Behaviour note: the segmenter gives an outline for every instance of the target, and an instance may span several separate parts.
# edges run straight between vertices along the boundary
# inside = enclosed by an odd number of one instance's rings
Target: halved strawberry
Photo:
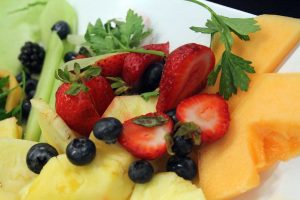
[[[211,49],[205,46],[193,43],[189,43],[191,44],[186,44],[180,47],[175,50],[167,57],[162,76],[160,83],[159,89],[160,93],[157,105],[157,111],[164,112],[170,110],[176,107],[182,100],[195,94],[201,91],[205,87],[207,80],[208,75],[212,70],[214,66],[215,62],[215,58],[213,53]]]
[[[137,86],[139,83],[141,77],[144,72],[150,64],[154,62],[163,60],[163,57],[150,54],[133,53],[129,53],[126,57],[124,61],[124,65],[123,69],[122,76],[125,82],[130,86]],[[152,44],[143,46],[143,48],[147,49],[148,50],[155,50],[164,52],[167,56],[169,53],[169,42],[165,43],[159,44]]]
[[[96,62],[95,64],[100,67],[102,68],[102,70],[101,75],[106,77],[110,76],[111,77],[119,77],[123,74],[122,73],[124,62],[125,57],[129,54],[127,53],[121,53],[123,54],[118,54],[110,56],[104,59],[102,59]]]
[[[57,78],[64,82],[58,89],[56,92],[56,111],[59,116],[66,122],[69,127],[77,132],[82,135],[88,137],[96,121],[100,119],[103,113],[112,101],[114,97],[114,93],[111,87],[109,82],[103,77],[99,76],[100,70],[96,67],[87,67],[84,72],[79,65],[75,68],[76,64],[73,71],[68,72],[67,70],[63,70],[59,69],[57,73]]]
[[[217,140],[224,136],[227,131],[229,127],[230,120],[230,116],[227,103],[222,97],[216,94],[199,94],[186,99],[179,104],[176,111],[176,116],[179,121],[184,122],[192,122],[199,126],[201,130],[201,140],[204,142],[212,142]]]
[[[166,115],[162,113],[150,113],[145,115],[128,120],[124,122],[123,126],[123,130],[119,138],[119,143],[126,149],[135,156],[142,159],[155,159],[162,156],[167,150],[166,142],[165,139],[165,135],[171,134],[173,127],[173,123],[171,119]],[[136,120],[140,120],[142,124],[143,124],[143,121],[149,124],[154,124],[154,127],[148,127],[138,124],[137,124]],[[165,123],[158,123],[156,126],[157,121],[161,121],[163,119]],[[155,120],[149,121],[149,117]]]

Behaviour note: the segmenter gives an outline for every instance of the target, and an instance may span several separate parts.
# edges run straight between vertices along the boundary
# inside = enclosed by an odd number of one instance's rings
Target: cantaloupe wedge
[[[248,60],[252,61],[252,66],[254,67],[257,74],[264,73],[272,72],[278,68],[283,61],[286,56],[296,47],[300,40],[300,19],[291,18],[287,17],[272,15],[263,15],[256,17],[256,19],[261,27],[261,30],[257,32],[250,35],[250,41],[241,41],[238,37],[234,37],[234,43],[232,49],[234,53]],[[216,63],[219,61],[224,50],[224,46],[220,42],[218,35],[216,35],[212,42],[212,48],[215,54],[216,58]],[[240,100],[240,98],[235,95],[229,100],[229,108],[232,112]],[[211,87],[207,87],[203,92],[212,93],[216,93],[219,87],[218,80],[215,85]],[[246,92],[239,91],[238,94]]]
[[[260,181],[259,172],[266,169],[279,160],[286,160],[300,154],[300,106],[299,102],[300,96],[300,73],[292,74],[264,74],[256,75],[255,80],[257,81],[252,82],[246,98],[238,104],[231,116],[231,122],[229,130],[225,137],[215,143],[206,145],[200,152],[199,163],[199,185],[203,190],[208,200],[223,200],[232,198],[257,186]]]

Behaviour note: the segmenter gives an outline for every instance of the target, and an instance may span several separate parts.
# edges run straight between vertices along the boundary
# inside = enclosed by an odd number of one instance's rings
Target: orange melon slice
[[[296,47],[300,40],[300,19],[291,18],[287,17],[272,15],[263,15],[256,17],[256,19],[261,27],[261,30],[257,32],[250,35],[250,41],[241,41],[238,37],[234,36],[234,44],[231,50],[236,54],[248,60],[252,61],[252,65],[255,69],[257,74],[264,73],[272,72],[277,69],[284,59],[289,53],[292,50]],[[215,54],[216,58],[216,63],[220,60],[224,47],[220,42],[218,35],[216,35],[212,42],[212,48]],[[239,95],[234,95],[229,101],[229,109],[232,111],[240,101]],[[203,92],[210,93],[216,93],[219,87],[218,80],[215,85],[211,87],[207,87]],[[239,94],[246,93],[240,91],[237,93]]]
[[[207,145],[200,152],[199,163],[199,185],[203,190],[208,200],[223,200],[235,197],[259,185],[259,172],[266,169],[273,164],[281,160],[286,160],[300,154],[300,106],[299,102],[300,96],[300,73],[293,74],[266,74],[256,75],[255,81],[251,83],[247,96],[243,101],[238,104],[231,116],[231,122],[229,130],[225,137],[215,143]]]

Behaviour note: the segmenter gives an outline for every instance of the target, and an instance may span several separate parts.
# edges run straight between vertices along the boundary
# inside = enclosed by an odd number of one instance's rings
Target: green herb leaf
[[[249,84],[250,80],[248,76],[247,77],[247,73],[255,73],[255,72],[254,68],[250,65],[252,63],[232,53],[228,50],[226,50],[223,54],[221,59],[221,63],[217,66],[216,70],[222,71],[220,81],[220,89],[219,93],[226,99],[230,98],[232,94],[236,94],[237,93],[237,89],[239,88],[244,91],[247,91],[248,89]],[[216,77],[218,72],[213,71],[212,76],[209,76],[208,84],[211,85]]]
[[[74,66],[74,71],[75,75],[79,76],[81,72],[81,68],[79,64],[77,63],[75,63]]]
[[[201,132],[200,129],[195,123],[191,122],[186,122],[182,123],[180,122],[176,124],[175,127],[176,133],[175,131],[174,137],[184,137],[191,138],[193,139],[195,144],[198,145],[200,145],[201,142],[200,135]]]
[[[172,147],[174,143],[173,139],[171,135],[172,134],[166,134],[164,138],[166,142],[167,150],[168,154],[171,155],[175,155],[175,154],[172,149]]]
[[[141,116],[134,119],[133,122],[134,123],[138,125],[144,126],[147,127],[151,127],[160,126],[166,124],[169,120],[170,119],[163,117],[165,116],[159,115],[157,116]]]
[[[85,79],[84,80],[99,76],[101,72],[101,68],[100,68],[96,66],[88,66],[84,68],[81,69],[80,65],[78,63],[74,63],[74,69],[73,71],[69,71],[67,66],[63,69],[65,70],[60,69],[56,70],[55,77],[56,79],[61,81],[65,83],[71,83],[78,82],[82,82],[82,79]]]
[[[83,84],[81,83],[72,83],[71,86],[65,93],[69,95],[75,96],[81,92],[81,91],[85,92],[89,91],[89,88]]]
[[[114,94],[118,96],[123,94],[127,92],[131,89],[123,79],[119,77],[106,77],[107,79],[111,81],[111,86],[113,90],[114,88]]]
[[[9,76],[4,77],[0,78],[0,87],[1,91],[4,87],[8,86],[9,80]]]
[[[125,22],[114,19],[109,20],[104,25],[100,18],[96,21],[95,25],[89,24],[87,30],[85,34],[86,45],[98,55],[110,53],[121,52],[132,52],[141,53],[152,54],[160,56],[165,56],[164,52],[152,50],[148,50],[141,48],[137,48],[141,43],[143,39],[150,35],[151,30],[147,29],[146,31],[143,22],[142,17],[138,15],[131,10],[128,10]]]
[[[177,124],[177,130],[174,135],[175,136],[179,136],[177,137],[188,135],[194,132],[200,132],[200,130],[198,126],[192,122],[184,122],[186,123],[181,123]]]
[[[87,79],[98,76],[101,74],[101,68],[96,66],[88,66],[84,68],[80,71],[82,71],[81,76],[83,79]]]
[[[213,34],[217,32],[219,30],[208,28],[210,27],[197,27],[194,26],[190,27],[190,29],[196,32],[200,32],[206,34]]]
[[[208,85],[214,85],[216,82],[219,73],[221,73],[219,89],[219,94],[223,96],[226,99],[230,98],[233,94],[236,94],[239,88],[244,91],[247,91],[249,84],[250,80],[247,73],[255,73],[254,68],[250,66],[251,62],[244,59],[236,55],[231,52],[231,48],[233,44],[233,38],[232,33],[238,36],[242,40],[250,40],[249,34],[261,30],[255,19],[251,18],[231,18],[223,16],[217,14],[209,7],[205,4],[199,1],[195,0],[185,0],[191,2],[192,2],[201,6],[208,10],[211,14],[211,19],[206,21],[206,27],[197,27],[193,26],[190,29],[196,32],[199,32],[207,34],[211,34],[211,38],[215,33],[219,33],[221,42],[224,44],[225,48],[220,62],[213,71],[209,74],[208,79]]]
[[[222,19],[226,25],[230,27],[231,31],[235,33],[235,34],[238,33],[238,34],[248,36],[248,34],[256,32],[260,30],[260,26],[258,25],[256,20],[253,18],[231,18],[219,15],[220,19]]]
[[[140,94],[141,97],[146,101],[150,100],[151,97],[157,97],[159,94],[159,89],[157,89],[153,91]]]
[[[218,75],[221,69],[221,65],[219,64],[214,68],[216,69],[212,70],[208,76],[208,79],[207,84],[211,86],[213,86],[215,84],[218,77]]]
[[[121,36],[120,41],[124,46],[132,48],[140,45],[141,41],[145,38],[151,34],[151,30],[148,30],[144,31],[144,26],[142,17],[138,15],[132,10],[130,10],[132,9],[128,10],[125,23],[119,24],[120,30],[120,34]]]
[[[56,70],[55,77],[58,80],[62,81],[62,82],[71,84],[70,88],[66,91],[66,94],[73,95],[73,96],[77,95],[80,91],[86,92],[90,89],[85,85],[84,81],[89,79],[95,77],[99,76],[101,72],[100,68],[96,66],[88,66],[84,68],[81,69],[80,65],[78,63],[74,63],[74,67],[73,71],[69,71],[67,66],[63,69],[65,70],[60,69]]]

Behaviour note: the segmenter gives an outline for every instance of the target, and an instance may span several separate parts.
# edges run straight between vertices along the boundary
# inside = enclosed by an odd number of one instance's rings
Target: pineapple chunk
[[[18,194],[4,191],[0,188],[0,199],[3,200],[18,200],[20,199]]]
[[[0,138],[8,138],[21,139],[22,135],[22,129],[21,127],[17,125],[17,119],[14,117],[13,117],[3,120],[0,121]]]
[[[155,175],[151,181],[145,184],[136,184],[131,197],[130,200],[205,200],[205,196],[200,188],[198,188],[189,181],[183,179],[172,172],[166,172],[160,173]]]
[[[36,177],[37,175],[29,170],[26,164],[26,156],[28,151],[31,146],[35,144],[35,142],[23,140],[15,139],[0,139],[0,161],[1,159],[0,166],[0,199],[7,200],[20,199],[20,191]]]
[[[77,134],[67,126],[65,122],[58,115],[47,103],[42,100],[38,99],[32,99],[31,102],[34,109],[35,109],[38,116],[38,122],[42,131],[44,137],[47,142],[56,148],[59,153],[64,153],[67,145],[68,145],[71,140],[75,138]]]
[[[90,136],[90,138],[95,144],[97,149],[100,153],[101,155],[105,154],[109,154],[111,159],[113,159],[121,163],[122,163],[123,168],[127,170],[131,162],[132,163],[134,161],[134,157],[121,146],[122,145],[116,144],[106,144],[106,143],[102,141],[97,139],[92,133]]]
[[[51,159],[44,167],[39,176],[34,181],[24,196],[23,200],[80,200],[86,199],[91,200],[97,200],[101,199],[110,200],[127,200],[131,193],[134,185],[127,176],[127,169],[124,168],[121,162],[113,158],[113,153],[102,153],[98,151],[95,160],[87,166],[75,166],[69,162],[65,154],[59,156]]]
[[[103,117],[114,117],[118,119],[122,122],[123,122],[129,119],[152,112],[156,112],[156,106],[157,98],[152,98],[148,101],[145,101],[141,96],[137,95],[132,95],[134,96],[119,96],[115,97],[105,112],[104,111]]]
[[[157,98],[153,98],[148,101],[146,101],[138,95],[134,95],[132,96],[119,96],[115,97],[103,115],[103,117],[114,117],[118,119],[123,122],[131,118],[152,112],[155,112],[156,108],[155,109]],[[118,144],[107,144],[102,141],[98,140],[92,133],[89,138],[96,144],[97,149],[105,154],[110,153],[113,158],[121,162],[127,170],[130,163],[133,162],[134,158],[131,154],[126,151],[123,147]]]

